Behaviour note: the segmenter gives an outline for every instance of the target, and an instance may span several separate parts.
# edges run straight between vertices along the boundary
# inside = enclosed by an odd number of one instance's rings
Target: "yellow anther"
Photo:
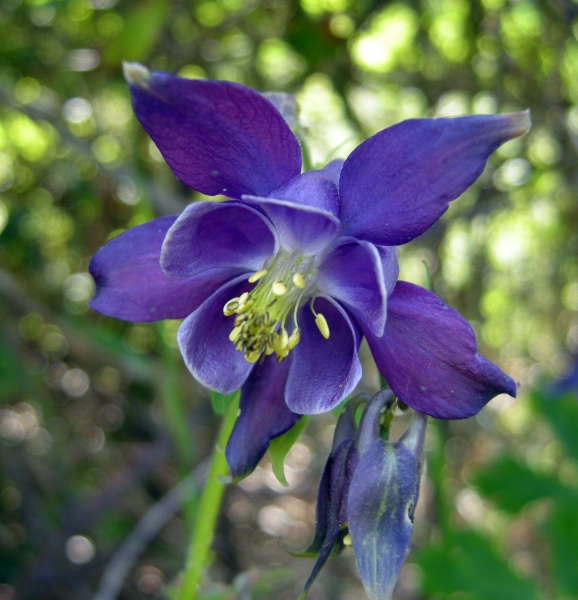
[[[229,338],[231,342],[235,342],[239,336],[239,335],[241,332],[242,328],[240,326],[236,326],[231,332],[229,336]]]
[[[284,327],[280,329],[279,340],[279,348],[283,350],[287,348],[288,346],[289,337],[287,332],[285,328]]]
[[[351,538],[349,534],[346,534],[343,539],[343,544],[350,547],[352,546],[352,542]]]
[[[223,312],[225,316],[229,316],[234,315],[239,305],[239,298],[233,298],[226,303],[223,308]]]
[[[248,319],[246,314],[239,314],[235,319],[234,324],[236,325],[234,326],[239,326]],[[231,315],[226,315],[229,316]]]
[[[252,274],[248,279],[249,283],[254,283],[256,282],[266,275],[268,271],[266,269],[262,269]]]
[[[287,355],[288,351],[288,335],[286,330],[283,328],[277,333],[276,331],[273,335],[272,343],[270,344],[273,348],[275,352],[278,356],[283,354]]]
[[[292,349],[299,343],[300,339],[300,330],[299,328],[295,328],[288,340],[288,347],[287,345],[288,351]]]
[[[242,314],[246,312],[254,305],[254,301],[250,298],[248,301],[242,304],[237,308],[236,313],[238,314]]]
[[[244,292],[239,298],[239,303],[240,305],[244,305],[247,301],[249,296],[248,292]]]
[[[272,291],[274,295],[278,296],[282,296],[286,294],[287,292],[287,288],[285,284],[280,281],[275,281],[272,286]]]
[[[281,363],[288,355],[289,351],[290,350],[286,349],[279,353],[277,353],[277,362]]]
[[[292,278],[293,283],[297,288],[301,289],[305,289],[306,285],[306,283],[301,273],[295,273]]]
[[[245,354],[244,357],[247,362],[251,364],[256,363],[259,358],[261,354],[260,350],[255,352],[253,352]]]
[[[275,332],[272,336],[272,341],[271,339],[270,344],[276,354],[280,351],[279,340],[279,334]]]
[[[330,335],[330,331],[327,322],[325,318],[321,313],[317,313],[315,317],[315,322],[321,334],[325,339],[329,339]]]

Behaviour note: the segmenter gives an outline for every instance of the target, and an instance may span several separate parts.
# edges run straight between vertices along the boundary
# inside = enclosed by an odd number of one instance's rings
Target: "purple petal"
[[[347,511],[348,526],[358,570],[369,600],[390,600],[398,574],[409,548],[413,527],[413,523],[409,515],[416,503],[419,480],[419,474],[414,456],[403,444],[393,444],[379,440],[372,445],[360,459],[351,482]]]
[[[178,217],[170,216],[160,218],[135,227],[115,237],[102,247],[92,258],[89,269],[96,283],[96,295],[89,303],[93,309],[106,315],[133,322],[147,322],[165,319],[180,319],[190,314],[210,295],[235,274],[229,269],[213,269],[196,276],[179,279],[171,279],[163,273],[159,261],[161,246],[168,230]]]
[[[139,65],[129,64],[125,68],[137,117],[157,146],[177,177],[187,185],[207,195],[222,194],[239,199],[243,194],[265,195],[301,171],[301,156],[299,144],[286,122],[272,104],[256,92],[236,83],[221,81],[189,80],[159,72],[149,72]]]
[[[324,170],[314,170],[298,175],[270,193],[271,198],[290,201],[295,203],[313,207],[332,214],[338,219],[339,214],[339,207],[338,190],[336,184],[328,178],[334,174],[328,173]]]
[[[243,200],[262,209],[272,221],[278,234],[280,246],[289,251],[297,250],[304,254],[313,255],[322,251],[337,235],[339,228],[339,220],[332,213],[309,206],[288,201],[245,195]]]
[[[236,350],[228,336],[234,327],[234,317],[224,317],[223,306],[228,301],[253,287],[246,281],[246,276],[242,275],[223,286],[211,296],[180,325],[177,335],[177,339],[185,364],[194,377],[201,383],[209,388],[224,394],[231,393],[241,387],[247,378],[253,366],[246,361],[242,353]]]
[[[342,168],[345,161],[342,159],[334,159],[327,164],[322,170],[324,176],[335,184],[339,189],[339,181]]]
[[[340,179],[341,218],[345,234],[387,246],[403,244],[426,232],[447,209],[449,203],[463,193],[481,174],[490,155],[504,142],[524,134],[529,128],[529,113],[473,116],[446,119],[417,119],[404,121],[376,134],[355,149],[345,162]]]
[[[301,310],[298,317],[301,330],[301,340],[292,351],[293,355],[286,390],[286,403],[292,411],[301,414],[316,414],[329,411],[353,391],[361,376],[361,365],[357,353],[360,341],[359,333],[356,326],[341,306],[328,297],[318,296],[314,303],[315,310],[325,316],[330,330],[330,339],[325,339],[320,333],[315,323],[315,319],[307,303]]]
[[[384,280],[381,257],[377,248],[369,242],[355,240],[354,238],[340,238],[336,245],[323,260],[319,268],[318,288],[323,293],[334,298],[351,310],[357,320],[377,336],[381,336],[384,330],[387,312],[387,297]]]
[[[507,393],[515,398],[516,390],[515,382],[489,360],[477,353],[475,333],[465,319],[456,311],[445,304],[433,293],[407,282],[399,282],[388,301],[388,317],[383,337],[378,338],[368,331],[364,331],[378,368],[396,395],[404,402],[416,410],[437,418],[452,419],[466,418],[477,413],[487,402],[500,393]]]
[[[234,273],[256,271],[262,268],[264,261],[276,252],[276,239],[270,222],[257,210],[238,202],[201,202],[190,204],[169,230],[162,247],[161,262],[162,269],[169,277],[185,277],[214,268],[230,268]]]
[[[396,246],[376,246],[381,258],[385,286],[388,297],[392,294],[397,282],[399,274],[398,251]]]
[[[290,357],[279,364],[272,354],[256,365],[241,389],[240,412],[227,445],[226,454],[232,477],[236,479],[249,475],[256,467],[268,448],[270,440],[284,433],[294,425],[300,417],[288,409],[284,400],[284,393],[290,362]]]

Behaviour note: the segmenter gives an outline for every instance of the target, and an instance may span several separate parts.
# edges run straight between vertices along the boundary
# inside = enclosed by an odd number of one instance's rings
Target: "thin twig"
[[[168,521],[182,506],[192,492],[200,488],[206,478],[210,462],[208,458],[196,468],[184,479],[152,506],[111,558],[105,570],[93,600],[115,600],[122,587],[127,574],[138,557]]]

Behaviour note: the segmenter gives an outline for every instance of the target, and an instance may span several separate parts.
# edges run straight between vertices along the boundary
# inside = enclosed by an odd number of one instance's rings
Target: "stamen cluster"
[[[234,327],[229,336],[238,351],[242,352],[248,363],[255,363],[261,357],[275,353],[279,363],[285,359],[293,348],[299,343],[301,332],[297,320],[297,311],[308,297],[312,296],[311,307],[316,319],[316,323],[325,339],[329,338],[329,328],[323,315],[314,311],[313,304],[315,282],[317,278],[316,269],[312,258],[282,251],[269,260],[269,268],[257,271],[248,278],[248,283],[258,283],[254,289],[228,301],[223,308],[225,316],[235,316]],[[287,319],[292,313],[292,322],[289,333],[286,326]]]

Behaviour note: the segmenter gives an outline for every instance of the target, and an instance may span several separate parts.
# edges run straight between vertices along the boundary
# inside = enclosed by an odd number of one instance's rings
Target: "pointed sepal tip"
[[[125,79],[129,85],[134,85],[142,87],[145,87],[151,76],[150,71],[142,64],[136,62],[122,61],[123,74]]]
[[[531,126],[530,110],[528,109],[523,111],[506,115],[510,121],[510,125],[509,136],[511,139],[523,136],[530,130]]]

